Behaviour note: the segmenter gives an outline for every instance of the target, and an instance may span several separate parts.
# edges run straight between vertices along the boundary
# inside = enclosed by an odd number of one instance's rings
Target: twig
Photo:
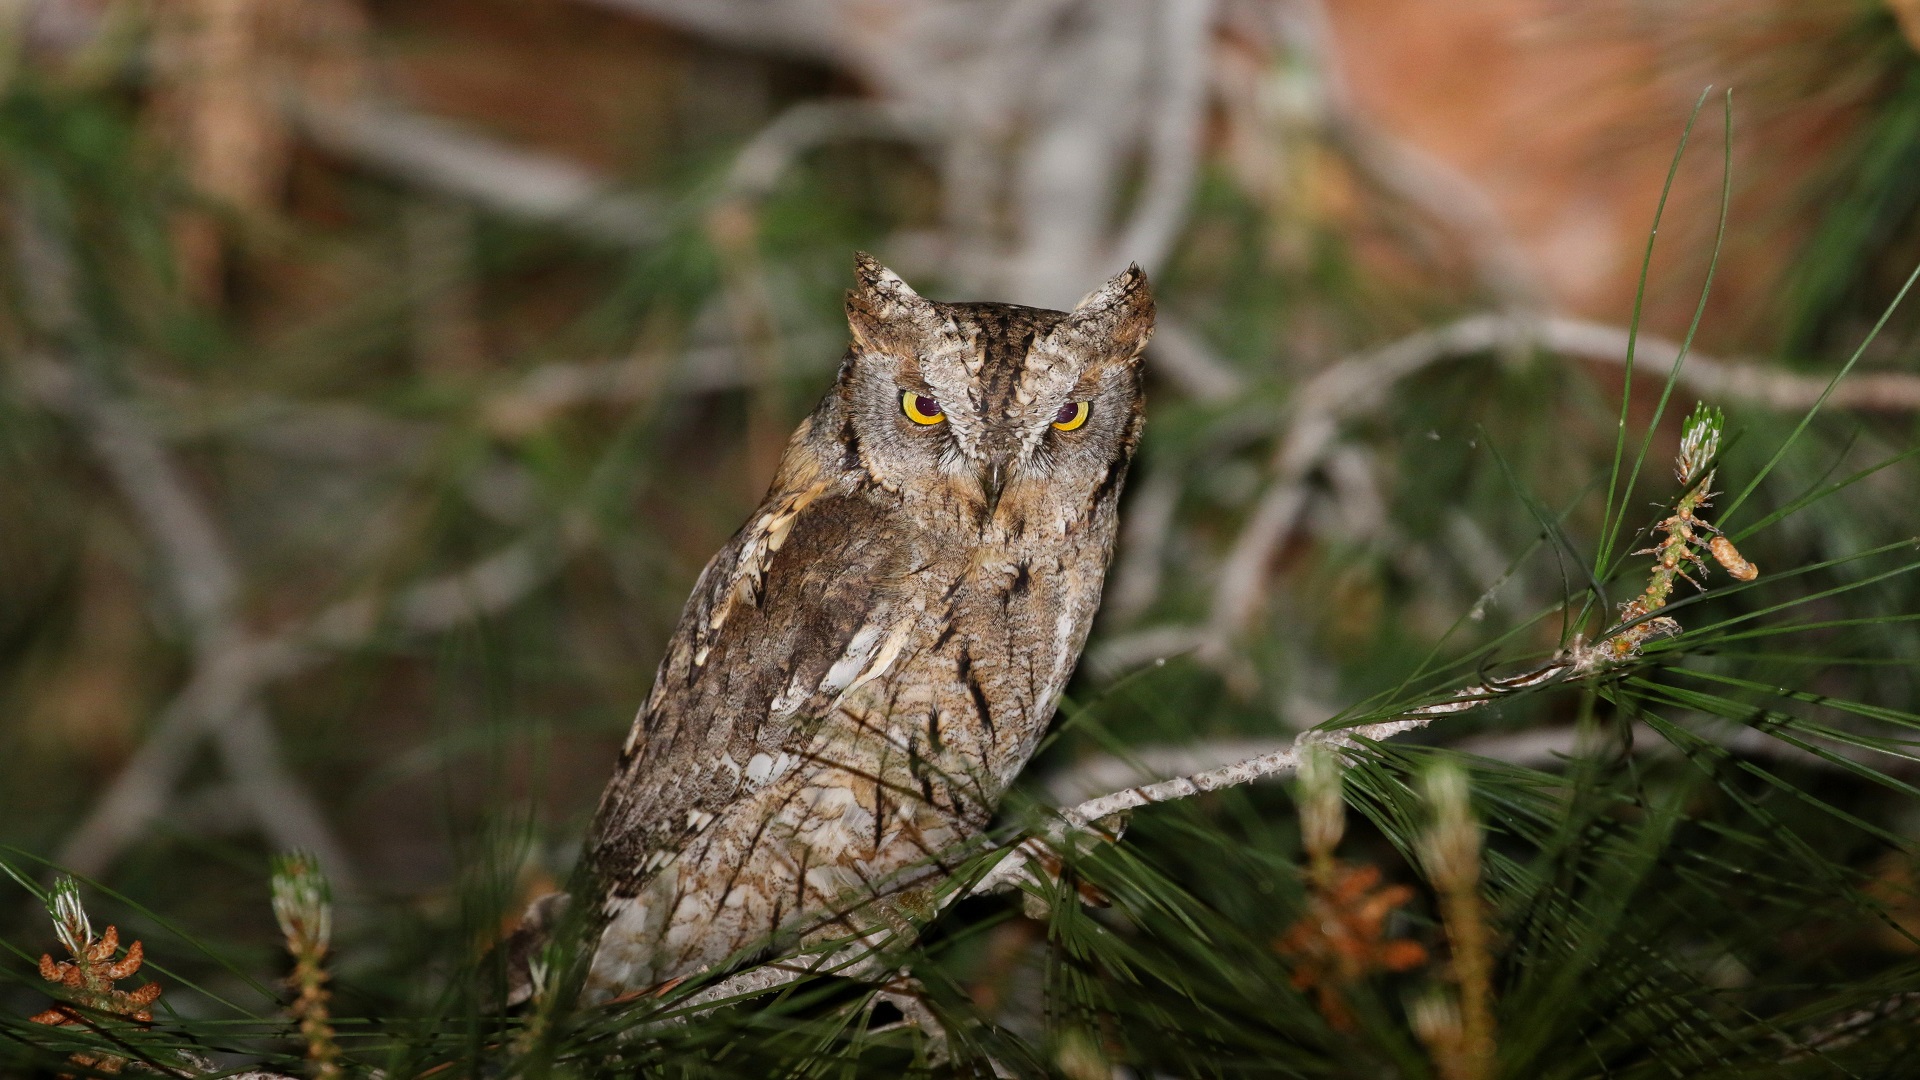
[[[1186,222],[1197,175],[1205,121],[1214,0],[1170,0],[1160,6],[1160,84],[1147,138],[1147,171],[1142,194],[1109,259],[1117,264],[1132,259],[1153,273],[1161,270]]]
[[[1230,764],[1090,799],[1060,811],[1060,824],[1048,836],[1026,839],[986,876],[994,888],[1032,879],[1031,863],[1044,857],[1043,847],[1131,809],[1249,783],[1300,768],[1303,753],[1324,748],[1351,750],[1360,740],[1381,741],[1425,726],[1439,717],[1468,711],[1504,695],[1618,668],[1635,660],[1650,635],[1680,631],[1678,621],[1661,615],[1676,578],[1689,562],[1700,563],[1696,548],[1705,546],[1705,534],[1715,530],[1698,514],[1707,504],[1713,473],[1708,467],[1718,456],[1725,419],[1719,409],[1701,403],[1685,421],[1674,468],[1681,489],[1673,514],[1659,526],[1666,540],[1637,554],[1654,554],[1643,594],[1621,606],[1618,624],[1590,645],[1578,635],[1544,664],[1516,676],[1469,687],[1440,702],[1416,708],[1394,718],[1349,728],[1311,730],[1278,747]],[[1470,1000],[1482,992],[1463,974],[1465,1047],[1477,1061],[1490,1052],[1491,1030],[1483,1014],[1485,1002]],[[1417,358],[1403,350],[1385,357],[1404,369]],[[1751,577],[1751,567],[1727,571],[1744,580]],[[1323,416],[1320,425],[1330,431],[1335,425]],[[1106,830],[1115,835],[1122,826],[1116,823]],[[1350,400],[1357,395],[1333,397],[1333,401]],[[1454,916],[1449,915],[1449,932],[1454,932]]]
[[[1180,799],[1251,782],[1297,769],[1301,747],[1311,742],[1340,750],[1355,749],[1362,741],[1379,742],[1426,726],[1436,719],[1473,710],[1502,695],[1550,684],[1573,669],[1573,657],[1569,654],[1513,678],[1462,689],[1447,700],[1410,711],[1394,719],[1348,728],[1306,732],[1292,740],[1283,748],[1242,760],[1233,764],[1148,785],[1133,787],[1081,802],[1060,812],[1069,826],[1080,827],[1138,807]]]
[[[1075,762],[1046,778],[1043,790],[1048,800],[1057,805],[1070,805],[1134,784],[1216,769],[1293,748],[1292,739],[1244,738],[1203,740],[1188,744],[1130,747],[1124,755],[1098,754]]]
[[[1152,467],[1132,491],[1128,512],[1123,521],[1118,554],[1102,604],[1101,617],[1108,622],[1125,626],[1149,610],[1159,593],[1168,542],[1174,528],[1182,486],[1181,470],[1173,463]]]
[[[848,58],[844,43],[846,36],[837,5],[828,0],[576,0],[587,5],[645,18],[694,34],[741,47],[830,62],[845,62]]]
[[[147,738],[62,848],[58,861],[84,873],[99,873],[164,813],[177,785],[184,777],[203,731],[240,728],[222,737],[237,749],[263,736],[250,705],[273,682],[312,668],[332,654],[359,648],[385,627],[402,637],[428,636],[506,610],[545,583],[589,536],[584,527],[562,525],[557,550],[551,541],[520,540],[462,570],[416,583],[383,602],[372,595],[341,601],[280,633],[240,640],[194,671],[188,681],[162,711]],[[301,825],[317,820],[318,811],[276,804],[277,784],[291,781],[282,770],[263,768],[234,776],[235,790],[254,797],[253,807],[277,843],[309,839]],[[339,871],[328,871],[338,887]]]
[[[1218,358],[1193,331],[1177,319],[1163,314],[1157,317],[1154,336],[1147,350],[1147,359],[1157,372],[1188,396],[1203,402],[1214,403],[1232,401],[1245,391],[1246,379]]]
[[[1375,126],[1354,103],[1341,67],[1324,0],[1297,0],[1271,16],[1276,32],[1303,56],[1318,78],[1322,109],[1321,126],[1327,138],[1380,187],[1409,203],[1446,228],[1462,244],[1482,285],[1503,307],[1517,311],[1540,307],[1543,299],[1532,266],[1495,202],[1471,178],[1424,150]]]
[[[1334,449],[1342,423],[1384,405],[1395,384],[1441,361],[1503,350],[1533,348],[1583,360],[1614,365],[1623,364],[1629,335],[1623,328],[1567,317],[1482,313],[1414,334],[1336,363],[1309,380],[1295,393],[1287,435],[1274,458],[1273,476],[1223,562],[1206,626],[1186,632],[1199,638],[1202,655],[1217,660],[1261,608],[1268,566],[1299,523],[1308,499],[1307,481]],[[1690,354],[1677,379],[1680,386],[1721,401],[1789,411],[1807,408],[1826,391],[1828,379],[1773,370],[1756,363]],[[1834,388],[1827,405],[1859,411],[1920,412],[1920,377],[1897,372],[1856,376]],[[1669,368],[1680,350],[1675,342],[1643,333],[1636,346],[1638,362],[1659,369]],[[1156,656],[1152,648],[1136,650],[1116,640],[1103,646],[1114,657]]]
[[[1703,397],[1783,411],[1794,411],[1809,408],[1826,388],[1829,378],[1796,374],[1752,361],[1723,360],[1690,352],[1678,382]],[[1624,328],[1566,317],[1509,320],[1501,330],[1554,353],[1617,365],[1624,362],[1629,335]],[[1835,387],[1826,407],[1866,412],[1920,412],[1920,375],[1883,372],[1853,375]],[[1651,365],[1656,371],[1669,367],[1679,352],[1678,343],[1642,333],[1636,345],[1636,363]]]
[[[501,213],[562,226],[587,239],[629,246],[648,246],[665,236],[669,214],[654,200],[618,189],[591,170],[562,158],[520,149],[393,104],[365,101],[346,107],[315,98],[294,97],[288,106],[306,134],[324,149],[431,189],[466,198]]]
[[[1168,802],[1290,774],[1299,768],[1303,752],[1310,746],[1350,752],[1365,742],[1379,742],[1425,727],[1437,719],[1474,710],[1505,695],[1549,685],[1566,676],[1591,670],[1584,663],[1607,664],[1608,660],[1575,645],[1547,663],[1513,677],[1464,688],[1443,701],[1413,709],[1394,718],[1349,728],[1317,729],[1303,733],[1283,744],[1226,765],[1150,784],[1126,788],[1083,801],[1058,811],[1059,825],[1045,836],[1023,839],[974,886],[973,892],[989,892],[1012,887],[1034,879],[1033,863],[1045,861],[1047,848],[1059,845],[1068,835],[1095,827],[1116,838],[1124,826],[1107,820],[1139,807]]]
[[[1076,762],[1046,778],[1043,789],[1050,802],[1068,805],[1127,785],[1214,769],[1293,748],[1289,739],[1208,739],[1188,744],[1140,746],[1123,755],[1098,754]],[[1629,743],[1635,755],[1666,756],[1680,752],[1650,726],[1635,723],[1626,739],[1610,732],[1603,735],[1568,727],[1521,730],[1478,735],[1441,744],[1456,752],[1503,763],[1537,769],[1551,768],[1573,760],[1615,753]],[[1845,765],[1749,726],[1734,725],[1724,730],[1694,730],[1701,737],[1732,754],[1814,768],[1845,770]],[[1837,743],[1826,750],[1842,760],[1869,765],[1890,775],[1911,776],[1920,773],[1920,759]],[[1285,777],[1285,771],[1259,777],[1256,783]]]
[[[213,518],[152,426],[137,409],[113,395],[84,362],[64,362],[64,395],[46,400],[78,425],[160,557],[195,654],[196,673],[215,668],[249,639],[237,613],[241,572]],[[223,766],[246,795],[257,820],[276,842],[315,850],[334,867],[334,874],[349,890],[354,878],[343,847],[335,840],[311,795],[286,768],[266,715],[252,693],[236,697],[226,711],[188,715],[173,727],[194,737],[213,735]],[[69,349],[86,340],[79,312],[74,268],[64,244],[41,215],[39,207],[23,204],[16,231],[18,252],[43,332]],[[185,749],[168,753],[169,762],[184,770],[188,755]]]
[[[894,139],[915,142],[927,142],[933,133],[925,119],[911,116],[905,109],[885,102],[859,99],[836,99],[803,102],[790,107],[760,130],[738,151],[717,195],[717,199],[739,198],[759,200],[773,194],[782,179],[806,153],[830,142],[861,139]]]

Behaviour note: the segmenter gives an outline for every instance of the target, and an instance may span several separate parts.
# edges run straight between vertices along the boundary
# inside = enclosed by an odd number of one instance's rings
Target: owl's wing
[[[905,577],[903,545],[889,536],[891,497],[867,485],[853,488],[823,480],[797,491],[774,495],[706,567],[690,599],[600,808],[588,849],[596,872],[614,895],[631,895],[749,785],[764,782],[777,770],[793,735],[826,715],[836,697],[897,641],[891,610],[892,585]]]

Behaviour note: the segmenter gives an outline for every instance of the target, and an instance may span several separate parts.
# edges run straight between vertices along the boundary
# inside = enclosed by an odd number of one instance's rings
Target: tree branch
[[[675,29],[741,48],[754,49],[830,63],[842,63],[848,61],[836,5],[825,0],[575,0],[590,6],[644,18]]]
[[[620,189],[587,168],[561,158],[522,149],[393,104],[365,101],[346,107],[311,97],[295,97],[288,107],[308,137],[325,150],[386,172],[410,183],[471,200],[496,211],[529,220],[555,224],[589,240],[636,247],[654,244],[666,234],[670,215],[664,204]]]
[[[138,410],[109,391],[84,362],[48,361],[53,376],[38,381],[42,402],[72,419],[93,449],[160,558],[194,651],[196,677],[220,668],[250,640],[239,620],[240,569],[215,521],[160,438]],[[211,734],[225,769],[239,787],[261,828],[280,846],[315,851],[344,891],[352,892],[356,879],[344,847],[335,839],[311,795],[285,765],[268,720],[251,687],[216,711],[183,709],[161,728],[175,733],[165,745],[144,747],[132,763],[177,775],[189,764],[191,743]],[[15,227],[17,250],[42,331],[68,348],[87,340],[78,306],[76,275],[63,239],[43,217],[40,207],[23,203]],[[124,798],[103,800],[82,836],[103,837],[140,830],[171,789],[171,777],[158,795],[144,778],[132,778]],[[100,813],[106,807],[133,817],[108,821]],[[96,872],[101,866],[81,862],[75,868]]]
[[[1439,362],[1488,353],[1532,348],[1599,364],[1623,365],[1630,334],[1622,328],[1570,317],[1481,313],[1414,334],[1333,364],[1296,390],[1285,437],[1273,460],[1273,476],[1223,562],[1205,626],[1191,629],[1150,628],[1137,648],[1130,635],[1103,643],[1096,651],[1115,660],[1139,661],[1167,655],[1164,643],[1178,636],[1217,662],[1233,638],[1246,629],[1263,603],[1268,566],[1299,524],[1308,499],[1307,481],[1334,450],[1343,423],[1384,405],[1397,383]],[[1773,369],[1755,361],[1737,361],[1690,353],[1676,381],[1691,392],[1725,403],[1786,411],[1807,409],[1827,391],[1829,379]],[[1853,375],[1833,389],[1827,406],[1863,412],[1920,412],[1920,375],[1889,372]],[[1666,371],[1680,354],[1677,342],[1643,333],[1636,343],[1636,362],[1648,370]]]
[[[1187,219],[1197,177],[1206,113],[1214,13],[1214,0],[1169,0],[1161,6],[1160,61],[1161,79],[1147,137],[1147,174],[1130,222],[1118,238],[1113,261],[1134,260],[1155,274],[1162,270]]]

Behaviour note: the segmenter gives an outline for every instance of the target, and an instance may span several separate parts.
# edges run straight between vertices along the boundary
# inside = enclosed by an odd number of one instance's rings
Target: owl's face
[[[997,304],[948,304],[924,300],[895,275],[863,253],[855,256],[859,287],[849,292],[847,305],[853,343],[837,384],[854,446],[874,479],[903,495],[931,494],[966,504],[990,519],[1003,502],[1082,507],[1121,479],[1137,439],[1143,411],[1139,358],[1153,327],[1153,303],[1144,273],[1132,266],[1067,312]]]

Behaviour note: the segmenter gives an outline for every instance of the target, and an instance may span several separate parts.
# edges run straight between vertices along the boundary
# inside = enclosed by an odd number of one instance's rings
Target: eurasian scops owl
[[[1116,504],[1143,425],[1140,358],[1153,326],[1153,303],[1144,273],[1132,266],[1066,312],[995,303],[935,303],[864,253],[846,303],[852,341],[830,392],[790,438],[766,499],[702,572],[598,809],[586,852],[601,930],[586,993],[597,1000],[701,972],[753,951],[909,932],[931,915],[955,852],[982,832],[1048,725],[1093,621],[1116,533]]]

